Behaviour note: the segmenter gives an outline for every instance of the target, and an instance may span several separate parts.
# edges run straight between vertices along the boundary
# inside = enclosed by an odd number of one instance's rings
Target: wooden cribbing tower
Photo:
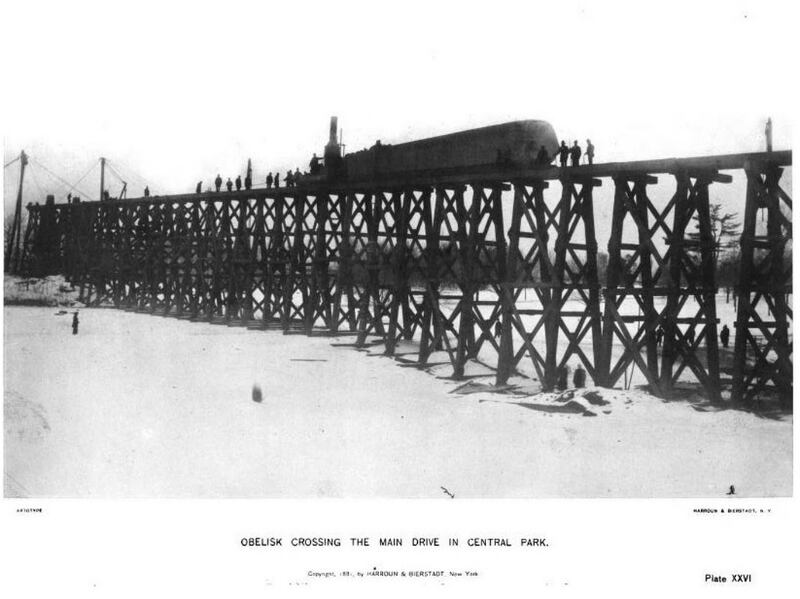
[[[732,399],[746,402],[772,392],[790,402],[792,388],[791,271],[784,252],[791,237],[791,197],[779,186],[783,169],[792,164],[790,151],[588,165],[570,168],[490,169],[357,184],[335,183],[57,205],[31,206],[23,246],[21,271],[33,275],[61,273],[80,288],[82,302],[199,320],[307,333],[354,334],[356,345],[364,345],[370,336],[381,338],[388,356],[414,349],[419,364],[448,360],[456,378],[464,378],[469,360],[479,360],[496,368],[496,383],[501,386],[527,362],[546,390],[554,386],[560,366],[580,362],[597,385],[614,386],[631,366],[641,371],[653,393],[667,398],[687,376],[700,383],[714,402],[722,399],[715,274],[717,256],[709,210],[709,189],[732,181],[720,171],[743,170],[747,186],[732,374]],[[594,191],[602,185],[613,185],[606,278],[599,280]],[[676,190],[663,208],[656,207],[649,195],[662,178]],[[694,218],[699,224],[699,236],[687,235]],[[765,216],[766,227],[758,224],[759,213]]]

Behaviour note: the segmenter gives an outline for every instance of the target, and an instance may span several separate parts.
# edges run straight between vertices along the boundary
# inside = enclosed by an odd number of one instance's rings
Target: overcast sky
[[[258,182],[269,169],[306,168],[312,152],[320,153],[326,140],[329,116],[338,114],[349,151],[371,145],[377,138],[389,143],[517,119],[536,118],[551,121],[560,139],[594,140],[598,161],[684,156],[761,150],[765,117],[775,119],[775,148],[791,148],[791,123],[798,104],[796,48],[797,11],[788,2],[752,1],[632,2],[413,2],[194,2],[178,8],[165,1],[110,2],[4,2],[1,40],[3,55],[2,130],[6,163],[24,149],[35,159],[25,201],[41,201],[43,192],[65,193],[39,164],[73,183],[104,155],[130,183],[129,195],[139,196],[146,181],[155,193],[192,192],[197,181],[237,175],[252,157]],[[5,207],[14,205],[17,166],[4,170]],[[97,168],[78,186],[96,198],[99,184]],[[120,184],[109,174],[112,194]]]

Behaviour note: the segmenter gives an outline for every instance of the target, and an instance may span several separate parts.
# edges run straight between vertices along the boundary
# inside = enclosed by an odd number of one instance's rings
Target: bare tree
[[[711,226],[711,231],[714,243],[714,258],[716,262],[719,258],[720,253],[725,251],[734,250],[738,247],[737,243],[741,225],[738,221],[738,214],[734,212],[722,212],[722,202],[717,201],[710,203],[709,207]],[[692,231],[687,234],[688,238],[696,241],[700,241],[700,229],[698,215],[693,216],[696,231]]]
[[[726,288],[726,304],[729,300],[731,287],[738,275],[740,222],[737,212],[723,212],[721,201],[710,202],[709,211],[714,248],[714,260],[718,267],[717,271],[720,283],[724,284]],[[700,229],[698,216],[696,213],[694,217],[695,230],[688,233],[688,238],[696,241],[700,241]]]

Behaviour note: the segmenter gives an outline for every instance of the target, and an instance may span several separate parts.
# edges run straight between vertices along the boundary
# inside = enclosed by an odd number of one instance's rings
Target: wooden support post
[[[292,215],[291,223],[293,228],[289,237],[290,241],[287,268],[287,279],[286,284],[283,288],[283,295],[284,313],[283,328],[284,334],[288,331],[294,316],[295,311],[299,312],[299,320],[305,324],[305,312],[308,307],[308,289],[306,273],[306,254],[304,246],[305,208],[306,196],[293,196]],[[298,289],[301,293],[302,298],[299,310],[295,310],[294,295]],[[284,193],[284,201],[290,197]]]
[[[310,214],[313,220],[308,230],[309,246],[302,246],[307,256],[310,260],[310,280],[308,295],[304,304],[304,329],[307,336],[313,332],[313,327],[316,320],[316,315],[320,301],[320,279],[321,261],[325,259],[324,254],[324,245],[325,241],[324,230],[324,221],[320,217],[323,205],[327,207],[327,194],[323,192],[315,196],[306,196],[304,201],[309,205],[306,214]],[[304,226],[308,226],[307,216],[304,216]],[[309,268],[306,265],[306,273]]]
[[[439,323],[440,317],[439,294],[441,263],[440,240],[441,227],[445,218],[447,190],[440,188],[435,188],[434,195],[433,217],[430,219],[430,210],[425,211],[429,218],[425,225],[426,237],[425,251],[426,264],[424,305],[421,326],[420,347],[418,357],[418,364],[426,364],[435,347],[441,333]]]
[[[611,371],[613,344],[616,325],[611,307],[616,305],[618,289],[622,280],[622,259],[621,252],[623,225],[625,214],[625,196],[627,189],[627,184],[624,179],[614,178],[615,187],[611,229],[608,245],[608,261],[606,273],[606,285],[604,293],[603,340],[602,345],[603,349],[598,358],[598,370],[599,376],[598,385],[612,388],[615,382],[611,380]]]
[[[23,187],[25,168],[29,162],[27,156],[23,150],[20,154],[20,176],[18,185],[17,196],[14,215],[7,248],[5,256],[5,271],[11,273],[15,274],[19,272],[20,261],[20,250],[19,245],[21,234],[22,206]]]
[[[367,230],[367,242],[365,252],[365,260],[362,265],[366,272],[366,288],[360,299],[358,311],[357,336],[356,346],[361,347],[365,346],[367,334],[372,330],[381,335],[385,335],[382,325],[382,308],[379,293],[380,259],[378,236],[380,217],[382,192],[370,192],[366,193],[364,199],[364,217]]]
[[[792,207],[791,198],[779,185],[782,169],[771,163],[751,163],[746,166],[747,192],[741,246],[741,264],[735,343],[732,399],[736,402],[749,402],[775,393],[785,408],[792,406],[792,346],[788,334],[792,312],[785,298],[792,290],[790,269],[784,267],[785,244],[792,236],[791,211]],[[759,230],[757,215],[759,210],[766,210],[766,231]]]
[[[284,291],[289,284],[288,273],[290,266],[290,255],[286,248],[290,238],[286,236],[285,225],[285,200],[283,196],[275,196],[267,199],[268,202],[272,202],[274,218],[272,228],[267,230],[270,236],[268,256],[268,276],[265,297],[267,304],[265,308],[265,322],[277,319],[280,323],[283,330],[288,329],[288,320],[284,299]]]
[[[190,317],[195,320],[199,315],[201,307],[204,303],[203,298],[206,292],[205,278],[206,242],[207,238],[203,225],[203,210],[200,202],[195,202],[191,205],[190,214],[190,233],[191,257],[188,267],[190,269],[189,284],[191,291],[191,298],[189,304]]]
[[[497,355],[498,353],[497,367],[499,372],[501,359],[499,354],[503,353],[502,341],[503,327],[505,323],[506,305],[503,295],[504,284],[508,282],[508,246],[504,224],[502,201],[502,190],[499,186],[493,188],[491,194],[491,231],[495,238],[496,246],[494,261],[494,270],[489,273],[488,280],[494,282],[493,288],[496,294],[497,303],[487,324],[489,334],[493,336],[499,324],[500,339],[495,340],[498,344]],[[481,283],[485,283],[483,277]]]
[[[689,178],[685,171],[680,171],[675,174],[676,182],[676,191],[673,199],[674,203],[674,217],[667,255],[669,262],[668,295],[662,323],[663,339],[663,347],[661,359],[660,385],[668,393],[672,393],[672,377],[675,360],[678,355],[679,338],[681,333],[676,322],[680,313],[683,261],[686,257],[684,249],[684,240],[690,217],[690,212],[687,208],[691,183]]]
[[[588,288],[588,301],[587,310],[590,322],[593,356],[593,366],[590,373],[596,385],[600,385],[602,379],[598,365],[603,348],[602,341],[602,319],[600,307],[600,284],[597,261],[598,247],[596,238],[592,189],[600,184],[600,180],[594,180],[591,185],[584,185],[583,210],[582,218],[585,228],[586,260],[586,278],[584,283]]]
[[[512,328],[512,324],[514,309],[514,290],[512,286],[516,277],[520,252],[519,244],[522,216],[525,209],[524,198],[524,185],[518,181],[513,184],[513,194],[512,219],[509,234],[509,245],[506,257],[505,275],[500,281],[500,294],[498,298],[502,305],[500,350],[498,354],[498,360],[495,383],[498,387],[506,384],[514,368],[514,358]]]
[[[354,285],[352,269],[354,256],[354,250],[353,245],[356,233],[352,228],[352,221],[353,205],[358,201],[354,193],[347,193],[338,196],[337,203],[340,211],[338,224],[331,223],[332,228],[337,226],[339,233],[338,248],[338,266],[336,274],[336,287],[331,308],[331,315],[329,328],[333,333],[338,332],[340,324],[343,320],[349,320],[354,308],[354,296],[353,289]],[[342,301],[344,297],[347,301],[347,312],[343,312]],[[332,231],[332,236],[337,234]]]
[[[554,269],[552,274],[550,294],[550,304],[543,312],[546,348],[543,388],[549,390],[557,384],[559,368],[566,367],[566,363],[560,364],[558,358],[558,342],[559,326],[563,307],[562,298],[562,290],[568,243],[572,198],[575,193],[574,182],[565,174],[561,179],[562,191],[557,210],[559,217],[559,222],[556,228],[557,233],[554,250]]]
[[[332,202],[339,201],[339,196],[334,197],[329,193],[324,192],[317,216],[319,220],[317,243],[315,249],[318,257],[316,270],[319,278],[318,301],[315,305],[324,328],[331,328],[332,306],[330,264],[338,259],[338,247],[335,251],[329,245],[328,229],[330,225],[330,211]]]
[[[393,272],[393,292],[390,311],[388,331],[386,341],[385,355],[394,356],[397,340],[397,333],[400,326],[399,319],[401,307],[407,303],[408,289],[406,255],[406,248],[408,213],[410,202],[408,195],[411,191],[404,193],[398,191],[392,193],[391,204],[395,225],[395,245],[392,256]]]
[[[481,184],[471,183],[471,206],[466,210],[462,194],[459,210],[460,214],[460,221],[466,224],[459,236],[460,242],[459,246],[462,267],[459,285],[462,295],[458,335],[453,375],[454,379],[458,380],[464,377],[466,361],[472,356],[475,342],[474,335],[474,297],[476,289],[474,278],[477,265],[476,240],[481,211],[484,199],[484,190]]]
[[[704,325],[703,333],[705,338],[706,360],[706,377],[702,377],[699,371],[695,373],[703,384],[710,399],[714,403],[719,403],[721,399],[718,338],[716,308],[716,266],[717,250],[711,224],[708,186],[713,180],[714,175],[707,177],[699,177],[695,186],[698,218],[700,234],[701,259],[701,279],[696,286],[700,292],[695,296],[701,305],[698,316]]]
[[[163,315],[169,315],[176,300],[175,275],[174,265],[177,257],[174,235],[174,205],[171,201],[163,203],[162,240],[163,248],[159,260],[161,267],[160,285],[163,293],[163,304],[158,307]],[[109,211],[114,209],[114,204],[109,204]]]
[[[279,284],[278,289],[274,295],[275,308],[279,315],[282,330],[286,333],[289,329],[292,311],[292,296],[294,283],[295,255],[294,245],[295,234],[291,226],[298,227],[298,223],[292,220],[296,212],[288,204],[286,196],[281,194],[275,196],[276,210],[276,219],[280,224],[280,228],[276,230],[273,258],[279,266]]]

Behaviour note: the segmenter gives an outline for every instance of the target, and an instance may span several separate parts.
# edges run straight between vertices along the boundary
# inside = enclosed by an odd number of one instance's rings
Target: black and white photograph
[[[4,224],[3,345],[3,494],[6,510],[93,506],[208,505],[319,506],[390,500],[413,513],[424,505],[455,506],[461,499],[490,515],[511,499],[522,512],[558,499],[560,510],[649,509],[753,508],[760,521],[794,514],[793,437],[792,146],[797,109],[796,12],[789,2],[428,3],[155,2],[4,3],[2,120]],[[731,575],[701,572],[700,592]],[[512,544],[549,546],[544,537]],[[485,576],[473,588],[496,588]]]

